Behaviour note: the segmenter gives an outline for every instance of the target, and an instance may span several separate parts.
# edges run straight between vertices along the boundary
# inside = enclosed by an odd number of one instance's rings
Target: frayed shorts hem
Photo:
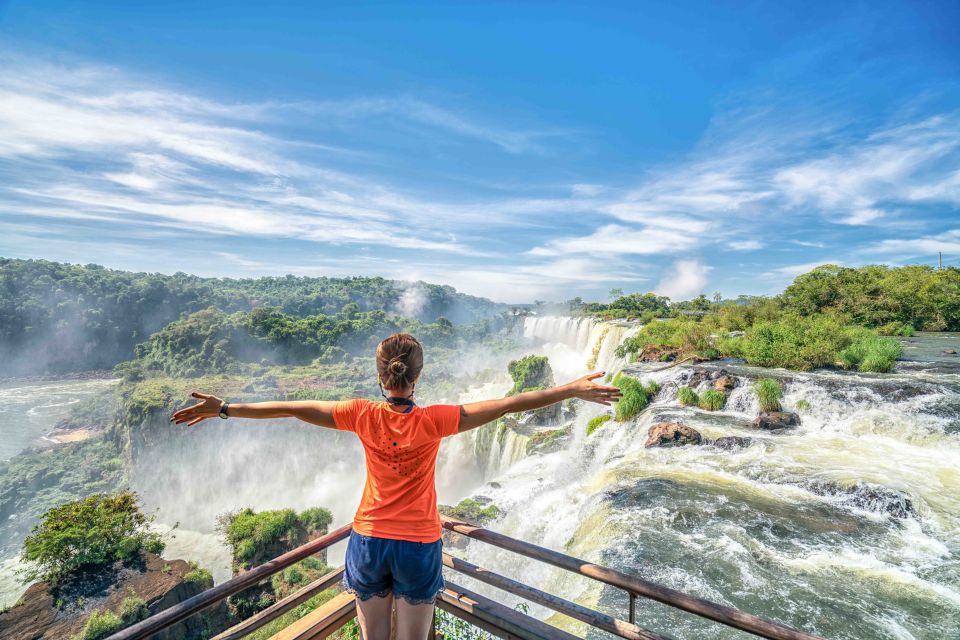
[[[392,593],[395,598],[401,598],[412,605],[435,604],[437,596],[443,591],[443,586],[438,590],[436,594],[428,598],[419,598],[389,589],[385,589],[375,592],[368,593],[362,592],[351,586],[347,580],[343,579],[341,583],[343,591],[351,594],[361,601],[365,601],[375,597],[386,597]]]

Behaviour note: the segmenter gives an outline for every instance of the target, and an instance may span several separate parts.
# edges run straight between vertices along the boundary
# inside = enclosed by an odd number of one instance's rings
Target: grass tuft
[[[761,410],[766,412],[782,410],[780,401],[783,396],[783,387],[777,380],[769,378],[763,378],[758,380],[753,386],[753,392],[759,400]]]

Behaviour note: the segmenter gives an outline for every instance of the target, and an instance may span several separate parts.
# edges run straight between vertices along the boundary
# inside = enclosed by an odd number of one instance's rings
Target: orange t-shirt
[[[337,429],[356,432],[365,450],[367,476],[362,498],[354,519],[353,528],[359,534],[383,538],[429,543],[439,539],[442,532],[437,506],[435,482],[435,467],[441,438],[456,434],[459,427],[460,405],[414,406],[407,414],[391,410],[386,402],[355,399],[336,403],[332,415]]]

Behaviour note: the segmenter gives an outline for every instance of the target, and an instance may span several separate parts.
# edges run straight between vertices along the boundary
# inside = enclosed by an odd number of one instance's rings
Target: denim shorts
[[[392,593],[412,604],[428,604],[434,602],[437,594],[444,588],[442,573],[442,540],[424,543],[365,536],[351,530],[346,555],[343,582],[345,589],[362,601],[374,597],[384,597]]]

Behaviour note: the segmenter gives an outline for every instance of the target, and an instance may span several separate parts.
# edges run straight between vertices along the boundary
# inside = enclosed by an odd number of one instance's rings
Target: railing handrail
[[[700,598],[600,565],[460,521],[441,514],[442,527],[457,533],[561,568],[688,612],[772,640],[826,640],[821,637],[729,607]]]
[[[105,640],[141,640],[198,612],[265,579],[281,570],[321,551],[347,537],[351,530],[351,525],[347,524],[337,529],[211,588],[109,636]]]

